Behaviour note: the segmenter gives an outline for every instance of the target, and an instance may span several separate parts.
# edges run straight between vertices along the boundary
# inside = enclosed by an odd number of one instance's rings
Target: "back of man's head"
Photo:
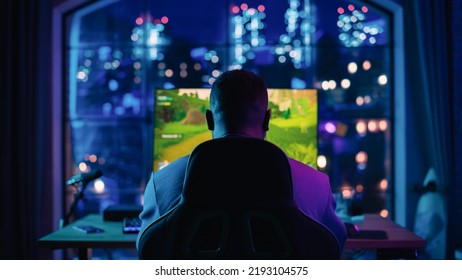
[[[210,103],[210,110],[212,111],[215,121],[215,125],[225,125],[229,132],[239,132],[244,128],[261,128],[265,117],[265,113],[268,108],[268,97],[267,88],[263,79],[251,72],[246,70],[232,70],[222,74],[214,83],[211,90]]]

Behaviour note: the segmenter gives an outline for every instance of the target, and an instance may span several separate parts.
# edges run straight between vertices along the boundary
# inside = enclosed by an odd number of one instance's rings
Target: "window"
[[[318,155],[319,169],[329,175],[333,192],[338,193],[349,203],[353,212],[375,212],[387,216],[393,211],[393,129],[393,55],[391,41],[391,15],[371,1],[271,0],[249,1],[176,1],[174,5],[168,1],[118,0],[90,2],[67,16],[65,57],[67,73],[66,148],[66,171],[71,174],[101,169],[105,175],[89,184],[85,199],[78,208],[78,215],[101,211],[110,204],[140,204],[143,200],[144,187],[152,170],[155,88],[208,88],[219,74],[230,68],[242,67],[256,71],[267,81],[268,87],[279,88],[317,88],[319,96]],[[67,196],[68,204],[72,197],[71,190]]]

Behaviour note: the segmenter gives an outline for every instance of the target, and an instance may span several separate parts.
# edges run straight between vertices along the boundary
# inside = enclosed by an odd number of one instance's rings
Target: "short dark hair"
[[[215,117],[221,118],[228,125],[232,127],[240,127],[255,124],[261,125],[261,121],[268,106],[268,94],[266,85],[263,79],[252,72],[242,69],[226,71],[220,76],[219,76],[212,86],[210,100],[210,109],[214,114]]]

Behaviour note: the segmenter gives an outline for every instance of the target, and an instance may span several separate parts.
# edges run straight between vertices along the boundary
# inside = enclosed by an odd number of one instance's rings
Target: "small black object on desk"
[[[353,239],[387,239],[387,233],[383,230],[361,230],[356,224],[349,222],[344,222],[347,232],[348,238]]]
[[[141,205],[121,204],[115,204],[117,205],[112,205],[107,207],[103,212],[103,220],[106,221],[123,221],[125,217],[126,218],[132,219],[133,218],[137,218],[141,212],[143,208]]]
[[[348,237],[354,237],[359,235],[360,234],[360,230],[358,226],[353,223],[349,222],[344,222],[346,229]]]

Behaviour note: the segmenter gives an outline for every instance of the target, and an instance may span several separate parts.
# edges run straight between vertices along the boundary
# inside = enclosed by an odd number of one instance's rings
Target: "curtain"
[[[0,96],[1,128],[0,135],[1,159],[0,222],[1,259],[51,259],[51,253],[46,250],[38,250],[37,239],[51,231],[52,197],[51,189],[52,173],[50,169],[52,124],[51,115],[51,47],[51,1],[43,0],[8,0],[2,2],[1,21],[2,52],[0,65],[1,69],[1,89]]]
[[[404,1],[405,35],[407,70],[407,100],[411,114],[408,114],[407,126],[414,129],[414,143],[408,143],[408,147],[412,144],[418,146],[412,156],[413,160],[408,167],[409,172],[417,172],[421,179],[419,183],[423,183],[425,175],[430,168],[434,168],[438,181],[437,192],[447,199],[447,192],[452,188],[453,173],[452,127],[451,102],[452,96],[450,90],[449,60],[448,53],[450,49],[448,42],[448,34],[450,23],[448,15],[450,1],[430,0],[410,0]]]

